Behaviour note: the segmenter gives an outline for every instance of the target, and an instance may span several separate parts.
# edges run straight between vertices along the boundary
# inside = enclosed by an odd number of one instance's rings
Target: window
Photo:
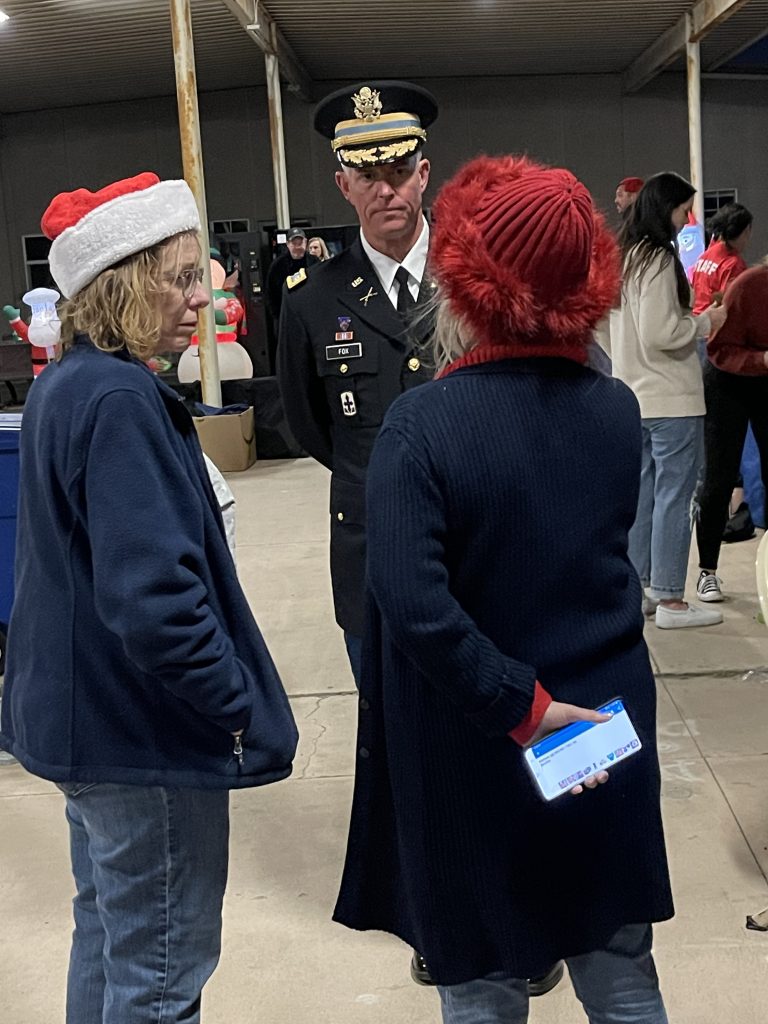
[[[237,218],[229,220],[215,220],[210,222],[210,233],[216,235],[250,232],[250,220],[246,218]]]
[[[51,245],[51,241],[43,235],[23,235],[22,240],[27,290],[39,287],[55,287],[49,268],[48,257]]]
[[[738,193],[737,189],[731,188],[732,189],[704,190],[704,211],[705,223],[719,209],[724,206],[738,201]]]

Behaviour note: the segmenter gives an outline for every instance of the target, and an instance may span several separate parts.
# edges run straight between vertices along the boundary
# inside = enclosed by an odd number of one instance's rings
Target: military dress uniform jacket
[[[360,637],[363,631],[365,564],[365,481],[369,457],[387,409],[399,394],[432,378],[433,372],[425,343],[431,330],[430,319],[415,317],[413,326],[407,327],[384,290],[359,240],[337,257],[322,264],[285,291],[280,324],[277,370],[287,420],[300,446],[332,472],[330,502],[331,526],[331,572],[336,620],[342,628]],[[419,297],[419,305],[431,295],[432,285],[425,273]]]

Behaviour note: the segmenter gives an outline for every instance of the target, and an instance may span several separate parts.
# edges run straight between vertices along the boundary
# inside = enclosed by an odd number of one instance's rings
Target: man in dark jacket
[[[287,279],[306,271],[311,266],[319,264],[321,261],[307,252],[307,239],[304,231],[300,228],[290,228],[286,235],[286,241],[287,251],[277,257],[270,266],[267,276],[267,299],[270,312],[277,328],[279,322],[283,293],[283,289]]]

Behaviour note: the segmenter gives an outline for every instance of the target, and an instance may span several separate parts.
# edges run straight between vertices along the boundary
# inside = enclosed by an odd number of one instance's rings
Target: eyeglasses
[[[187,269],[180,272],[175,278],[171,274],[165,278],[181,291],[185,299],[191,298],[197,286],[202,283],[204,275],[204,271],[202,267],[191,269]]]

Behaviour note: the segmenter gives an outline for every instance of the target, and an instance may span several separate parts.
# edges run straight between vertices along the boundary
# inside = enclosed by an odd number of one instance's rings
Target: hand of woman
[[[727,312],[724,306],[713,304],[704,311],[709,316],[711,325],[710,337],[723,326],[727,318]]]
[[[583,721],[597,723],[603,723],[611,720],[611,715],[569,704],[553,701],[547,709],[536,732],[530,742],[536,742],[544,736],[552,732],[575,722]],[[591,790],[608,781],[609,776],[607,771],[600,771],[586,779],[570,791],[574,795],[582,794],[584,785]]]

